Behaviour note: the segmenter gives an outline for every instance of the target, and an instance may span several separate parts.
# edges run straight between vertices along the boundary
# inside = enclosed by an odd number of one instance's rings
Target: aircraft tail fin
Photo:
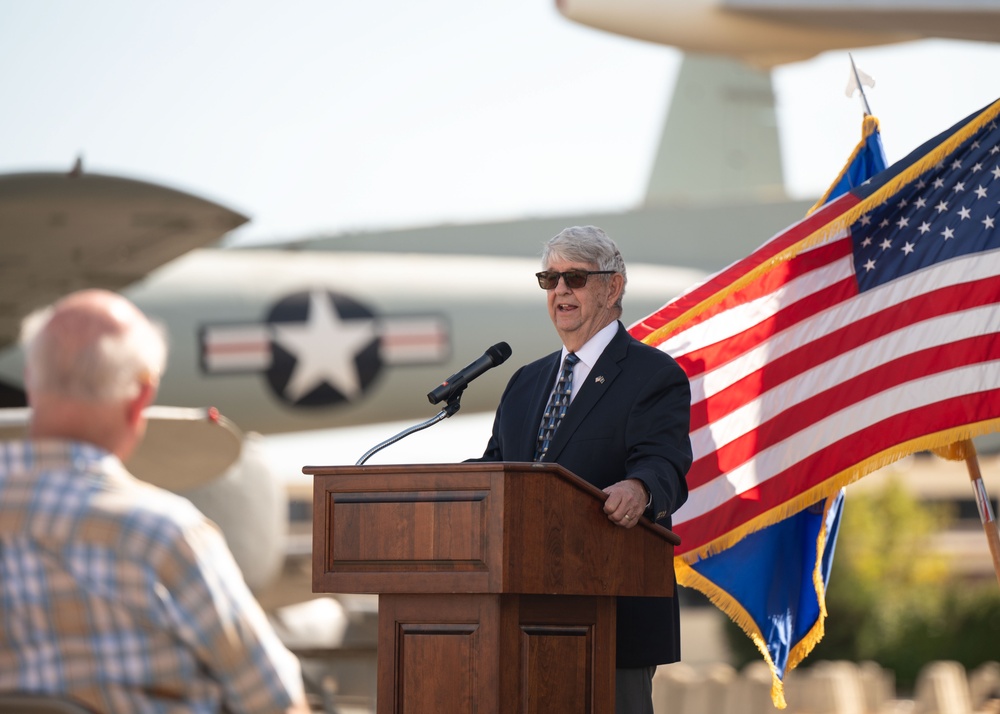
[[[787,198],[784,187],[774,94],[769,71],[756,69],[732,59],[712,56],[685,54],[677,78],[658,150],[648,183],[645,203],[647,207],[666,204],[735,201],[783,200]]]

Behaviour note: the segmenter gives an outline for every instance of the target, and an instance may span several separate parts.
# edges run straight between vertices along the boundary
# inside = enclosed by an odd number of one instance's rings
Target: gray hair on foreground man
[[[58,313],[53,305],[36,311],[27,317],[22,324],[21,339],[29,369],[26,378],[27,386],[34,393],[51,392],[86,401],[98,402],[134,398],[143,383],[156,385],[165,368],[167,359],[167,344],[165,332],[160,325],[132,312],[127,305],[112,305],[108,315],[79,311]]]

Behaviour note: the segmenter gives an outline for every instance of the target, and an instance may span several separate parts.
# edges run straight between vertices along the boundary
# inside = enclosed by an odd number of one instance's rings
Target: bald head
[[[156,385],[165,365],[166,347],[162,333],[130,301],[115,293],[102,290],[87,290],[72,294],[26,319],[22,329],[22,340],[25,346],[27,367],[26,384],[29,395],[47,394],[89,402],[105,402],[133,398],[144,384]]]
[[[166,357],[166,344],[162,333],[129,301],[117,294],[101,290],[87,290],[72,294],[27,318],[22,327],[22,339],[26,354],[25,383],[28,400],[32,410],[29,432],[32,439],[65,439],[95,444],[125,460],[132,453],[144,434],[146,422],[143,409],[153,402]]]

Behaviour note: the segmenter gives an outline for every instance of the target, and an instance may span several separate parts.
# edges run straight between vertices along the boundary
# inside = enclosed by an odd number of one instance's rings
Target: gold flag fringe
[[[696,589],[703,593],[747,634],[762,655],[772,674],[772,686],[771,695],[774,706],[783,710],[787,705],[784,695],[783,681],[767,647],[766,639],[754,620],[734,597],[711,581],[703,577],[689,565],[678,558],[676,562],[677,581],[682,585]],[[824,636],[827,613],[825,602],[825,588],[822,578],[822,556],[826,546],[827,532],[826,520],[833,500],[829,498],[824,508],[823,524],[817,537],[816,548],[816,558],[812,579],[820,610],[817,620],[803,638],[791,648],[785,672],[795,668],[812,650]]]
[[[954,461],[963,461],[970,457],[975,455],[975,448],[968,439],[945,446],[933,449],[933,453],[944,459]]]
[[[783,684],[763,636],[753,619],[740,604],[740,603],[727,592],[699,574],[680,558],[675,558],[675,567],[677,583],[698,590],[707,596],[711,602],[741,628],[753,642],[762,655],[772,674],[772,686],[771,695],[774,706],[779,709],[785,709],[787,705],[784,695]]]
[[[642,341],[655,346],[664,340],[684,324],[748,285],[778,265],[795,257],[805,250],[828,241],[845,231],[862,216],[884,203],[901,189],[941,162],[967,139],[1000,114],[1000,100],[997,100],[964,126],[897,175],[868,197],[809,235],[772,257],[668,323],[647,335]]]
[[[844,165],[841,171],[825,192],[807,212],[807,216],[812,214],[830,200],[830,196],[834,189],[840,182],[848,171],[851,165],[860,153],[865,149],[868,138],[880,127],[878,119],[872,115],[865,115],[863,120],[861,140],[857,144]]]
[[[691,563],[724,551],[750,534],[781,521],[820,501],[833,495],[842,488],[873,472],[905,457],[921,451],[948,450],[954,443],[1000,430],[1000,417],[955,427],[918,437],[899,444],[875,454],[832,476],[823,482],[801,493],[788,501],[767,511],[735,529],[695,549],[676,557]]]

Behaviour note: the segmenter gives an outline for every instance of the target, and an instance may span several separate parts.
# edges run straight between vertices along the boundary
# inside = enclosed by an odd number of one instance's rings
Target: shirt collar
[[[601,355],[613,339],[618,330],[618,321],[614,320],[599,331],[578,350],[574,353],[579,357],[581,362],[586,365],[588,369],[593,367]],[[563,345],[561,360],[564,360],[569,351]]]
[[[52,469],[73,468],[82,471],[88,470],[90,464],[105,461],[117,461],[117,458],[102,448],[86,443],[67,440],[45,438],[36,440],[14,440],[0,443],[0,461],[9,471],[36,471]]]

